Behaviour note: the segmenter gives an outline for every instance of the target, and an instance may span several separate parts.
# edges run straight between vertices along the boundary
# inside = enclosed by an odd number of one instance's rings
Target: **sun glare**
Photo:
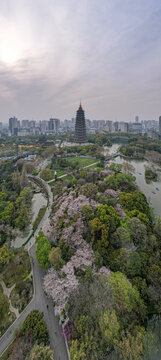
[[[1,44],[0,47],[0,57],[1,61],[2,61],[7,64],[11,64],[15,62],[19,59],[21,55],[21,51],[17,44],[13,43],[8,43],[4,44]]]

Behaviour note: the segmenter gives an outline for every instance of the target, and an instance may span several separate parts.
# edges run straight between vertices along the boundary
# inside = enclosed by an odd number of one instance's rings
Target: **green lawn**
[[[91,157],[83,157],[80,156],[76,157],[67,157],[62,159],[67,159],[69,164],[73,165],[77,165],[77,168],[85,167],[91,165],[96,162],[99,162],[99,160]],[[63,168],[59,168],[58,164],[55,164],[53,169],[51,169],[52,177],[51,175],[51,180],[55,178],[54,172],[56,169],[57,174],[57,178],[67,173],[67,171],[69,171],[69,167],[62,169]],[[56,181],[51,181],[53,182],[49,183],[50,186],[54,186],[55,182]],[[89,168],[94,168],[97,166],[95,165],[94,165]],[[64,180],[69,178],[65,177],[61,179]],[[71,173],[72,171],[72,169],[70,169]],[[49,167],[50,165],[46,166]],[[74,169],[73,170],[74,172]]]
[[[79,157],[70,157],[66,159],[72,164],[78,163],[80,167],[82,167],[87,166],[96,162],[97,160],[97,159],[89,157],[81,157],[77,156]]]
[[[60,170],[54,169],[56,170],[57,174],[57,178],[58,177],[65,174],[67,172],[64,170]],[[55,171],[53,170],[51,170],[52,176],[51,180],[52,179],[55,178]]]

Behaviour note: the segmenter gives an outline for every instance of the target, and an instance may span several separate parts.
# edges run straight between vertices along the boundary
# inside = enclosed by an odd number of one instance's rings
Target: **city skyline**
[[[95,119],[107,119],[129,122],[133,122],[137,113],[140,119],[158,119],[161,112],[160,100],[161,94],[160,78],[161,74],[160,62],[161,48],[160,38],[161,18],[161,3],[157,0],[146,0],[131,2],[124,0],[95,1],[84,0],[80,3],[71,0],[65,1],[37,0],[33,1],[17,0],[2,0],[0,16],[1,25],[0,42],[0,72],[1,76],[0,89],[0,121],[7,122],[10,117],[14,115],[21,119],[47,119],[51,117],[63,119],[75,117],[75,110],[78,106],[80,98],[86,111],[86,118]]]

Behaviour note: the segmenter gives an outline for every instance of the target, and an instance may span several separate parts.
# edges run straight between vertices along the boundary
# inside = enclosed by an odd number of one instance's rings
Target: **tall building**
[[[18,128],[19,126],[18,121],[16,117],[12,117],[14,118],[9,118],[9,130],[11,135],[17,135],[18,133]]]
[[[54,132],[57,133],[59,131],[60,127],[60,120],[55,118],[50,118],[49,121],[49,130]]]
[[[159,134],[161,137],[161,115],[159,118]]]
[[[75,141],[79,143],[84,143],[86,140],[86,128],[85,117],[84,110],[82,108],[81,102],[79,108],[77,111],[76,115],[75,130]]]
[[[135,116],[135,123],[139,123],[139,116],[137,116],[139,115]]]

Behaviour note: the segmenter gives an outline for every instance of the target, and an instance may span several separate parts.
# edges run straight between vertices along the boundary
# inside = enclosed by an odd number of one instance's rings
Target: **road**
[[[43,181],[48,191],[49,197],[49,205],[43,218],[36,231],[34,236],[30,239],[29,243],[25,246],[33,260],[32,265],[33,272],[34,290],[34,295],[32,300],[30,303],[0,339],[0,357],[12,341],[15,330],[21,325],[31,310],[36,309],[44,313],[44,318],[46,322],[49,331],[50,339],[50,344],[51,348],[54,352],[54,360],[68,360],[68,357],[64,338],[62,334],[62,330],[59,324],[59,318],[55,316],[54,311],[53,304],[52,300],[48,298],[45,294],[43,290],[43,278],[46,272],[38,266],[36,260],[36,256],[35,249],[36,251],[35,237],[42,226],[50,214],[52,202],[52,193],[49,185]]]

